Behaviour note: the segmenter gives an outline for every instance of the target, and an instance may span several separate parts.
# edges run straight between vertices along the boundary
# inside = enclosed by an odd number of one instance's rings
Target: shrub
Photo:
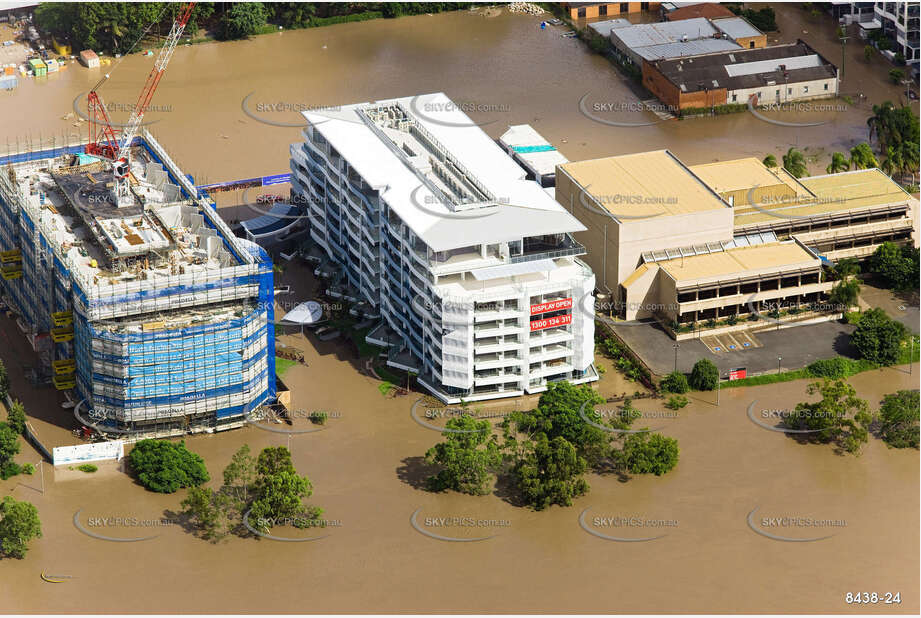
[[[98,467],[93,464],[86,463],[78,466],[77,469],[85,473],[93,473],[97,471]]]
[[[139,441],[132,450],[128,458],[129,462],[139,481],[146,488],[159,493],[173,493],[180,488],[200,485],[210,479],[203,460],[200,456],[186,449],[184,442],[173,443],[165,440],[154,440],[148,439]]]
[[[678,371],[674,371],[666,376],[660,383],[660,387],[667,392],[682,394],[688,392],[690,389],[687,378],[684,374]]]
[[[324,425],[328,418],[328,414],[324,411],[316,411],[310,414],[310,419],[312,423],[319,425]]]
[[[22,466],[21,472],[27,475],[31,475],[34,473],[35,469],[34,465],[31,463],[27,463]]]
[[[836,358],[818,360],[810,364],[807,368],[811,374],[817,377],[823,377],[833,379],[838,379],[847,377],[853,375],[854,363],[849,359],[842,357],[834,357]]]
[[[6,480],[21,473],[23,469],[18,464],[10,460],[0,465],[0,479]]]
[[[717,386],[719,379],[719,373],[715,364],[707,359],[700,359],[695,363],[691,373],[689,383],[692,388],[702,391],[707,390],[714,390]]]
[[[665,405],[668,408],[674,410],[682,409],[684,407],[688,405],[689,401],[685,396],[681,395],[672,395],[668,400]]]

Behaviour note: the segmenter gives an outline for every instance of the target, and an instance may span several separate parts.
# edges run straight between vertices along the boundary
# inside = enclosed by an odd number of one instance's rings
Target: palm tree
[[[839,152],[832,153],[832,162],[827,166],[826,171],[827,173],[832,174],[847,171],[850,166],[845,155]]]
[[[784,169],[796,178],[801,178],[809,175],[804,156],[802,152],[792,146],[783,157],[783,165]]]
[[[882,164],[881,169],[891,177],[902,170],[904,166],[901,149],[893,146],[888,146],[886,150],[886,157]]]
[[[778,167],[778,164],[776,158],[773,154],[769,154],[762,161],[765,166],[770,168],[774,168]]]
[[[879,167],[879,163],[868,143],[862,143],[850,149],[850,165],[855,169],[867,169]]]

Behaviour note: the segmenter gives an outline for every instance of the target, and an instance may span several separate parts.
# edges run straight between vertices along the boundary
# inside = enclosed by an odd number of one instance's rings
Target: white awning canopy
[[[282,322],[304,325],[311,324],[318,322],[323,318],[323,310],[321,305],[315,301],[307,301],[296,306],[293,310],[289,312],[283,317]]]

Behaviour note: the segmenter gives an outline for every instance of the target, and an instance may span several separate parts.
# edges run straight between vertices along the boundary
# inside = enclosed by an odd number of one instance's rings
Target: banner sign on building
[[[567,325],[572,323],[572,314],[567,314],[558,316],[530,321],[530,331],[533,332],[535,331],[558,326]]]
[[[530,306],[530,314],[532,315],[560,310],[569,309],[573,306],[573,299],[571,297],[563,299],[559,299],[533,305]]]
[[[53,461],[54,466],[105,460],[111,460],[120,461],[124,456],[124,442],[120,440],[101,442],[70,446],[56,447],[52,449]]]

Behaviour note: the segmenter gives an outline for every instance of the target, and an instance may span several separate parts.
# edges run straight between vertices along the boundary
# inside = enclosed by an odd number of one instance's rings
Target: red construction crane
[[[86,153],[104,158],[112,162],[115,180],[115,199],[118,206],[129,205],[133,203],[128,180],[130,169],[130,144],[136,135],[158,85],[173,54],[196,3],[190,2],[182,5],[165,43],[161,48],[136,105],[118,140],[97,91],[110,76],[106,74],[88,94],[89,142],[85,149]]]

